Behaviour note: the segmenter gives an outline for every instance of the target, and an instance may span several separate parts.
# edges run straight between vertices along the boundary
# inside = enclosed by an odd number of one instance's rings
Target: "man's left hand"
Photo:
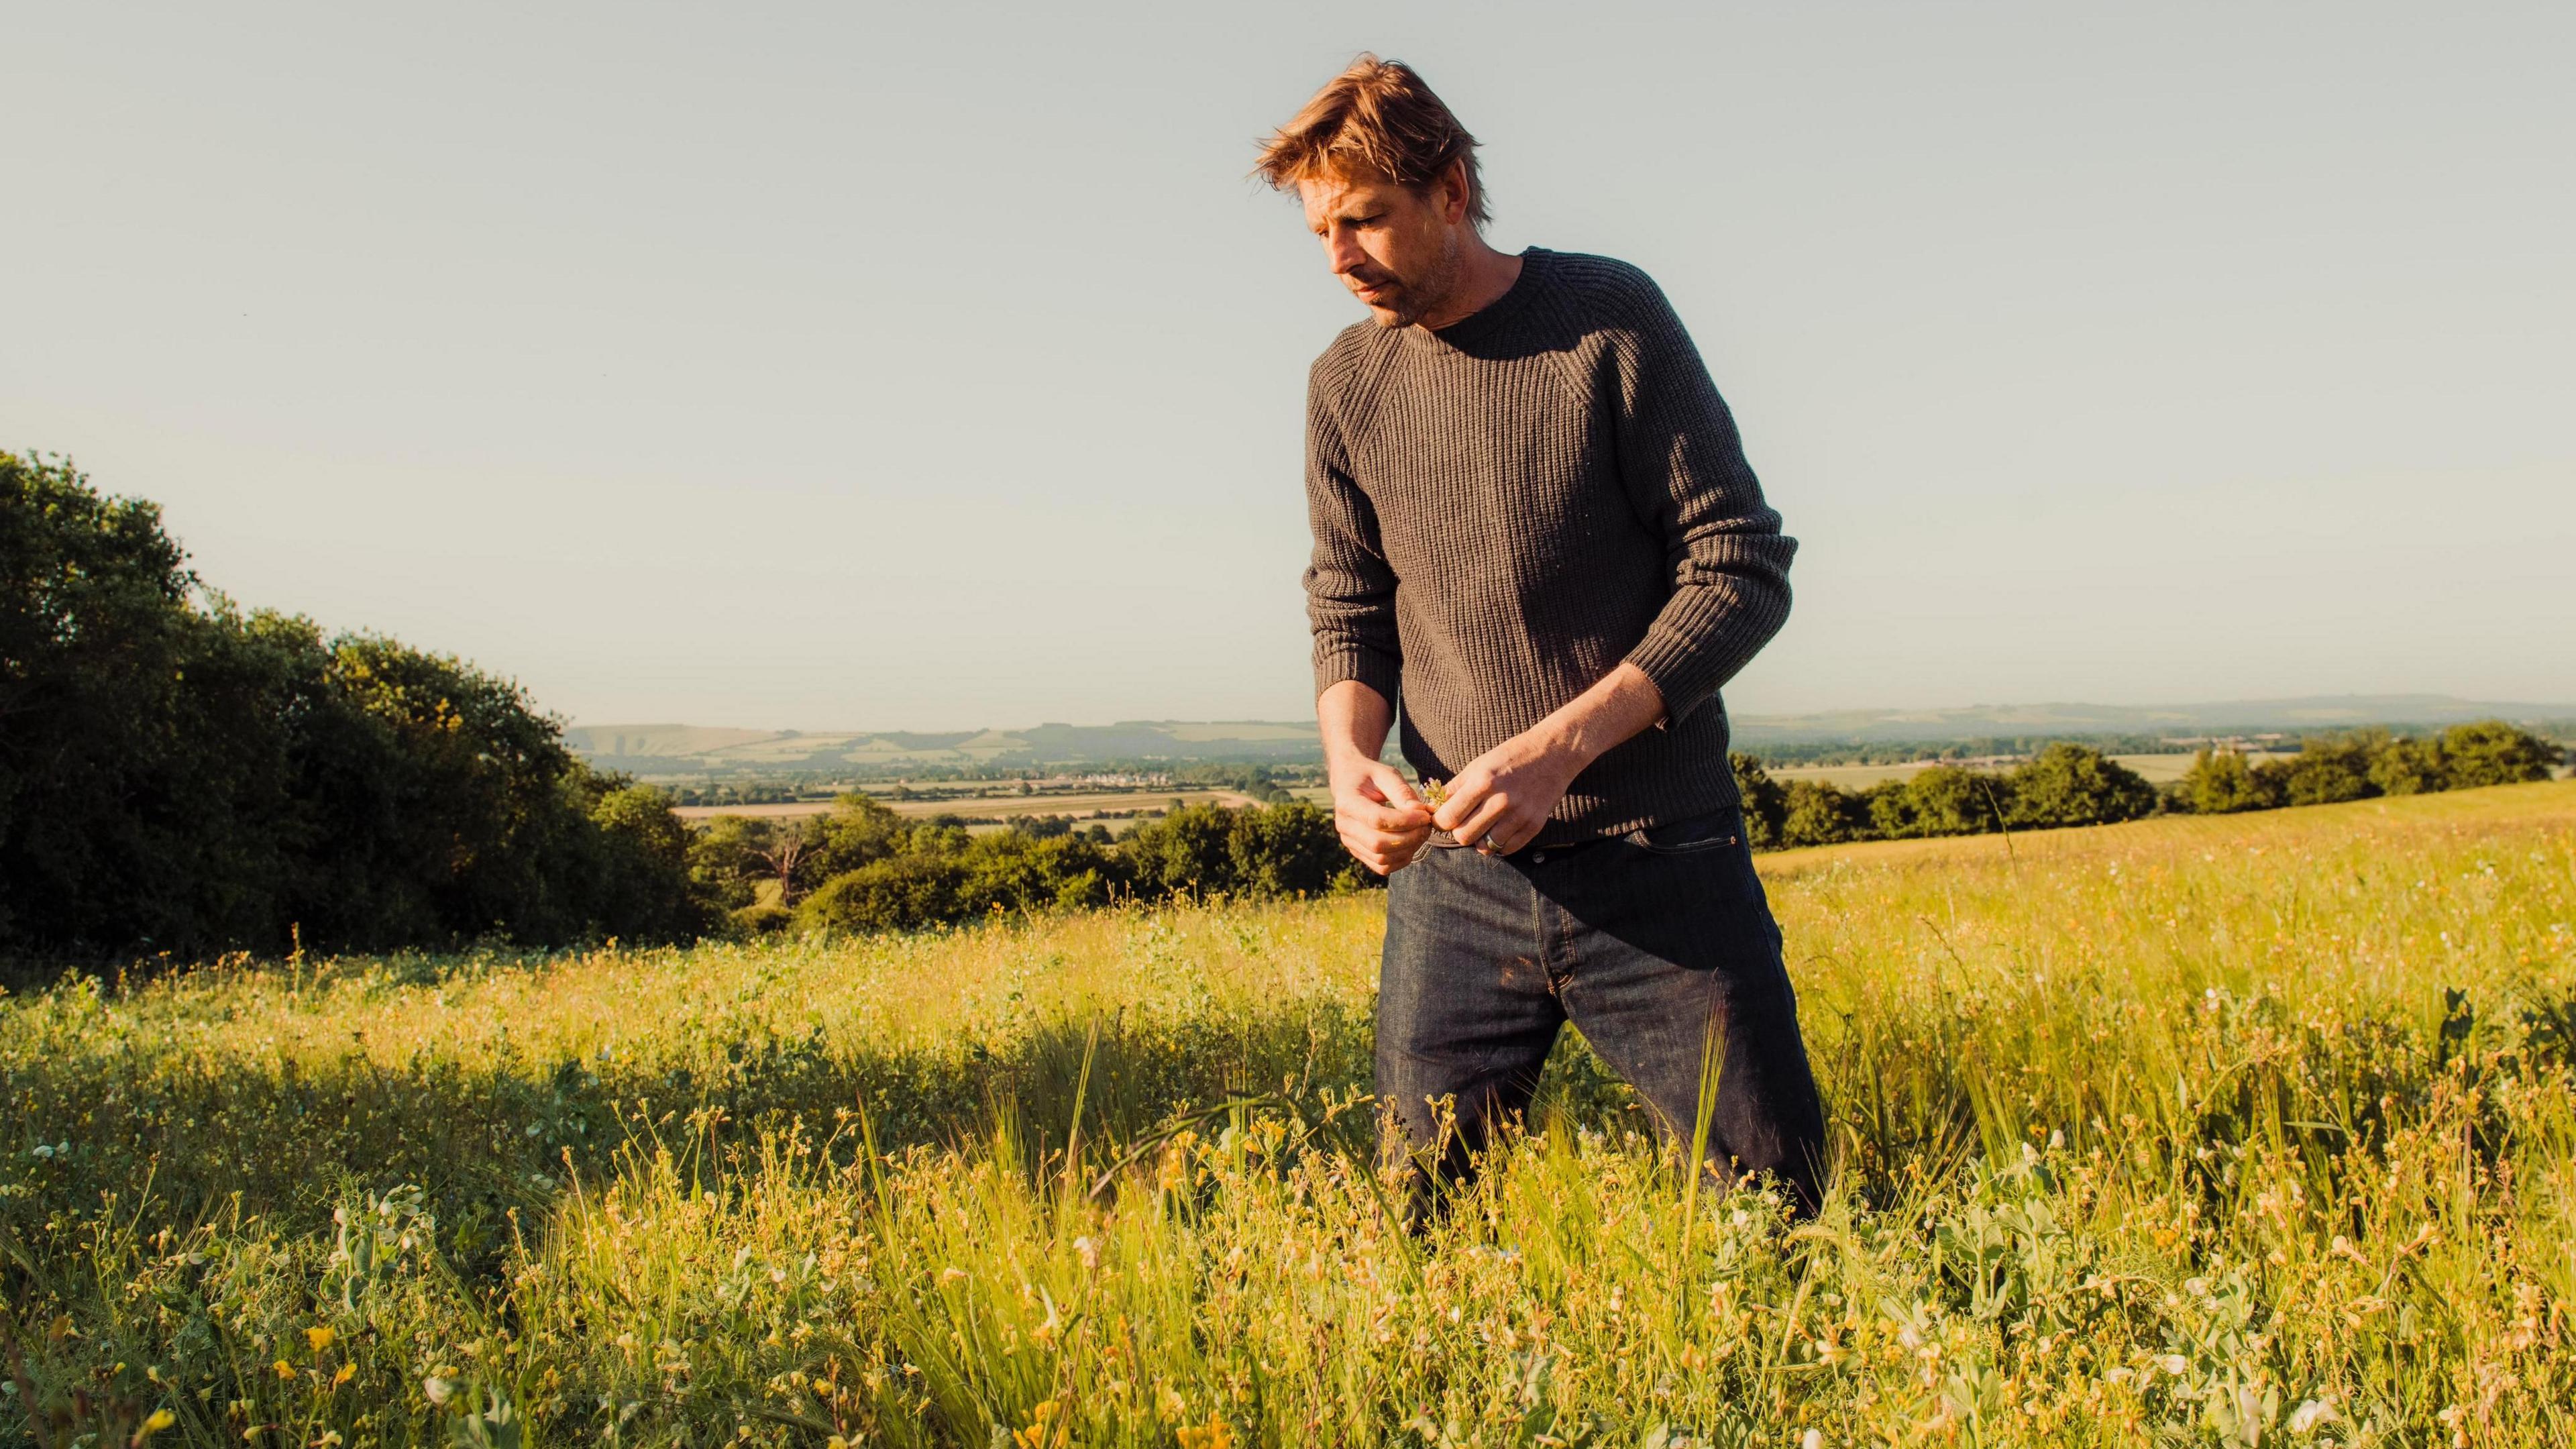
[[[1449,831],[1461,842],[1493,856],[1513,853],[1535,839],[1572,782],[1588,760],[1534,730],[1516,736],[1469,763],[1447,784],[1447,798],[1433,816],[1433,823]]]
[[[1659,689],[1634,665],[1623,661],[1609,674],[1535,726],[1470,762],[1447,785],[1446,799],[1432,816],[1432,823],[1467,844],[1491,855],[1509,855],[1534,841],[1576,777],[1600,755],[1661,719],[1666,711]]]

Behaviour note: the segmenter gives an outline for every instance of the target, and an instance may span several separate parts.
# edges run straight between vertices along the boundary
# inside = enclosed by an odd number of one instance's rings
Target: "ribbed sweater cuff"
[[[1720,686],[1747,662],[1773,631],[1706,589],[1693,589],[1680,593],[1626,659],[1655,685],[1664,702],[1667,726],[1680,722],[1717,693]]]
[[[1397,700],[1401,674],[1400,661],[1374,650],[1354,645],[1318,650],[1315,657],[1315,691],[1319,696],[1335,684],[1348,680],[1355,680],[1373,689],[1391,704]]]

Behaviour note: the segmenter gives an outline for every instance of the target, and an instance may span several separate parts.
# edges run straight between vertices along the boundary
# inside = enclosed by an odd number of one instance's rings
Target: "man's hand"
[[[1400,773],[1379,759],[1394,712],[1390,699],[1356,680],[1342,680],[1318,695],[1318,713],[1337,830],[1342,842],[1355,858],[1382,877],[1412,862],[1427,841],[1432,814]]]
[[[1536,728],[1509,740],[1467,764],[1447,786],[1447,797],[1431,819],[1463,843],[1490,854],[1511,854],[1536,837],[1578,773],[1588,763]]]
[[[1343,844],[1355,858],[1379,875],[1389,875],[1413,861],[1428,840],[1432,817],[1430,808],[1422,802],[1400,772],[1378,760],[1345,756],[1330,767],[1329,776],[1337,831]]]
[[[1594,686],[1538,724],[1467,764],[1447,786],[1447,797],[1431,820],[1463,843],[1497,856],[1516,852],[1535,839],[1575,778],[1602,754],[1663,718],[1664,706],[1659,690],[1639,669],[1624,662]]]

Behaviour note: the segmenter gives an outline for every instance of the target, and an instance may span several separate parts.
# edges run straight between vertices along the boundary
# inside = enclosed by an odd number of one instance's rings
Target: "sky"
[[[0,92],[0,447],[68,454],[106,491],[156,499],[205,580],[238,600],[469,657],[572,721],[919,730],[1143,718],[1298,718],[1308,711],[1300,445],[1306,365],[1360,310],[1329,276],[1292,203],[1245,179],[1257,141],[1361,49],[1413,62],[1480,138],[1498,245],[1608,253],[1655,275],[1692,331],[1800,551],[1791,623],[1727,692],[1738,713],[2080,700],[2124,704],[2416,690],[2520,702],[2576,699],[2576,30],[2567,4],[1138,5],[48,5],[0,0],[12,75]]]

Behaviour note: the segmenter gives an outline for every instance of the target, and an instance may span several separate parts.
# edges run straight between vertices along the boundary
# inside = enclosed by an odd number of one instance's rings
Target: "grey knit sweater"
[[[1487,308],[1443,330],[1354,324],[1329,346],[1310,371],[1307,489],[1315,549],[1306,577],[1317,689],[1356,679],[1400,705],[1402,753],[1422,776],[1442,779],[1565,704],[1627,660],[1658,686],[1668,719],[1604,755],[1576,779],[1539,841],[1558,844],[1690,817],[1737,804],[1720,690],[1780,628],[1789,610],[1788,569],[1796,546],[1764,501],[1729,414],[1683,326],[1655,284],[1635,267],[1606,258],[1529,249],[1515,286]]]

